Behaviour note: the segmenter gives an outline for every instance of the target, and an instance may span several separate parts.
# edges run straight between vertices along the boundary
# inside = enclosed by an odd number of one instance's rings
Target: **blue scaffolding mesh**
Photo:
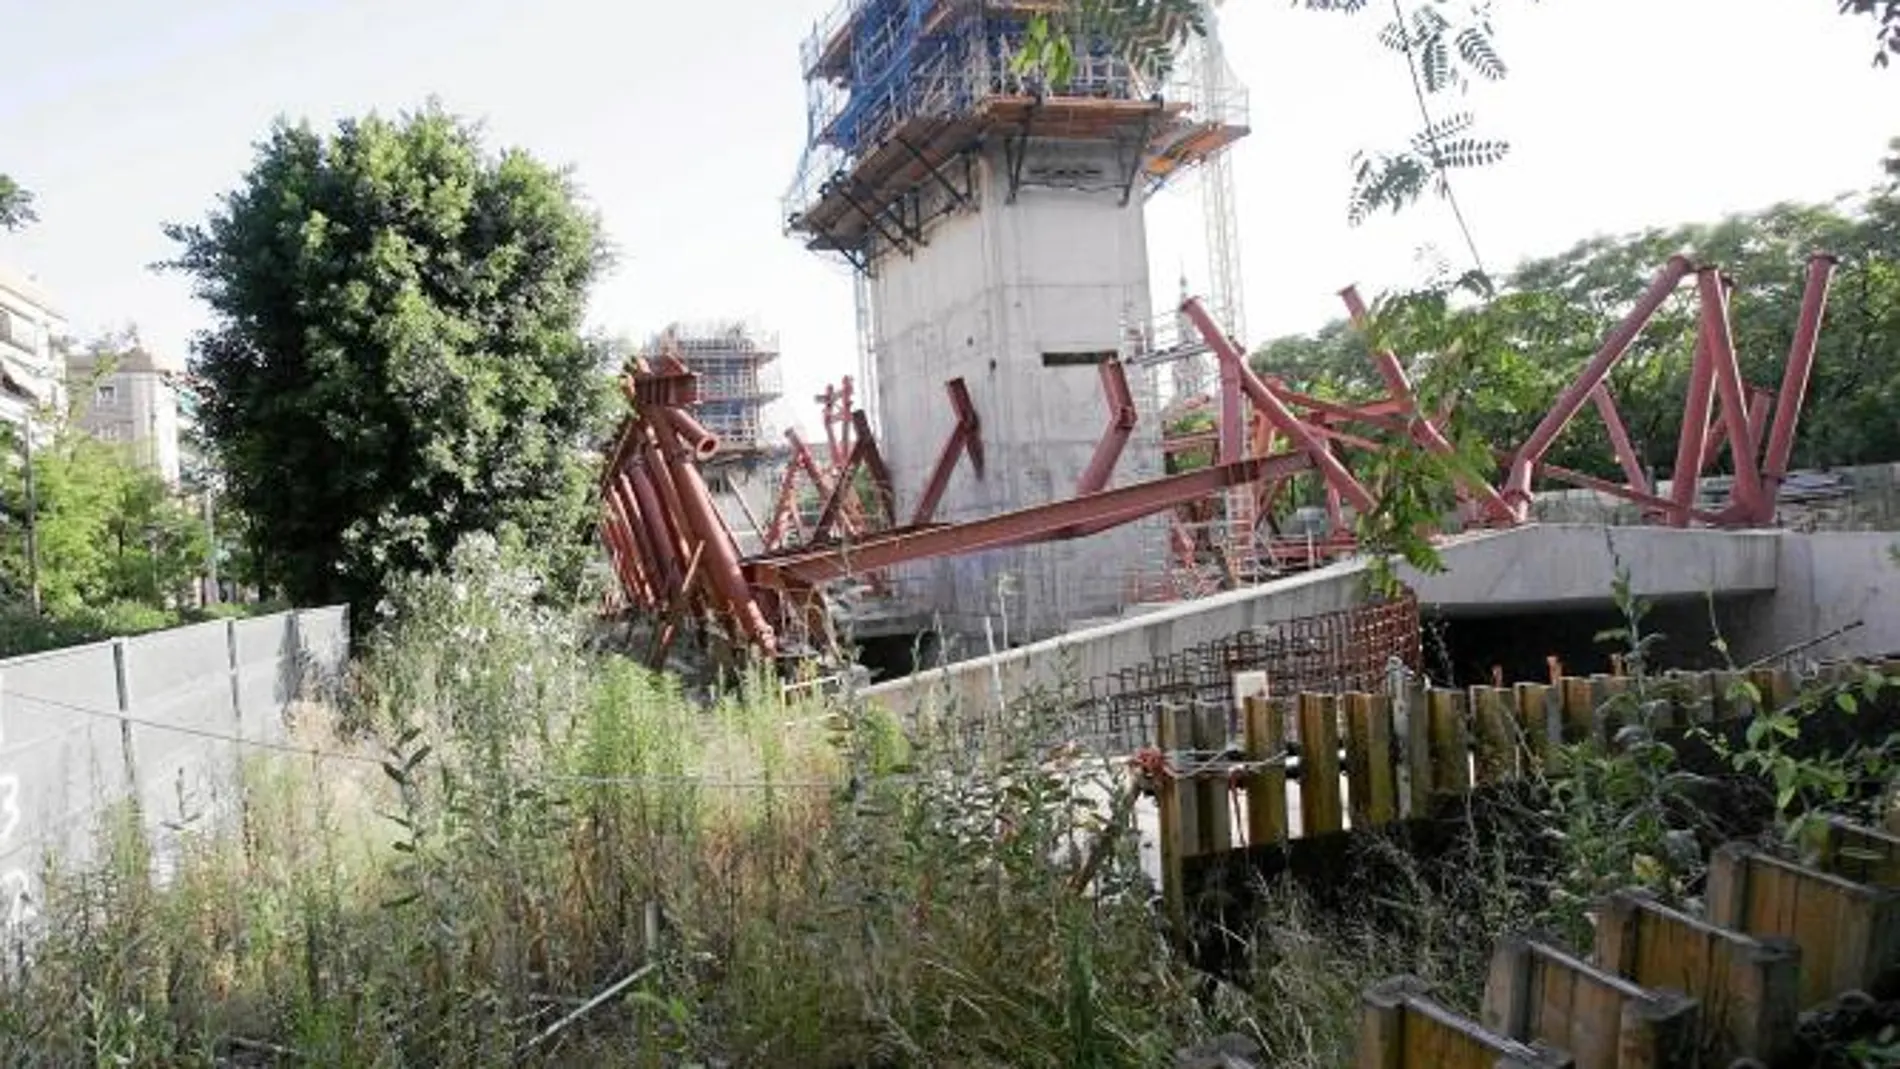
[[[807,88],[808,137],[798,173],[785,198],[788,224],[820,197],[828,179],[851,170],[910,121],[922,119],[952,120],[976,114],[986,97],[1040,95],[1032,76],[1018,73],[1016,61],[1029,23],[1024,8],[981,0],[844,0],[817,26],[800,51]],[[1165,99],[1186,106],[1194,122],[1245,123],[1245,94],[1231,78],[1214,80],[1231,88],[1210,97],[1194,62],[1177,63],[1164,80],[1154,82],[1137,74],[1102,42],[1090,42],[1077,54],[1074,72],[1056,95],[1127,100]]]

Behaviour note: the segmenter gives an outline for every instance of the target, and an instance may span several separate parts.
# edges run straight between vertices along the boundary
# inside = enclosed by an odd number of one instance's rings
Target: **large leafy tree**
[[[166,228],[183,249],[171,267],[189,274],[216,323],[193,343],[199,418],[268,582],[299,602],[346,601],[361,610],[374,606],[392,573],[437,565],[465,532],[490,532],[547,553],[552,576],[577,575],[584,553],[588,482],[580,448],[597,425],[605,398],[598,353],[580,331],[588,287],[607,260],[599,224],[564,174],[517,150],[490,152],[476,127],[431,104],[413,114],[345,120],[330,134],[280,120],[259,146],[253,167],[201,224]]]

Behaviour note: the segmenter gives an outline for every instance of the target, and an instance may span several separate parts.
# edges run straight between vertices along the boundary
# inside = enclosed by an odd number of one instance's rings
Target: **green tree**
[[[124,447],[98,441],[68,422],[34,450],[35,530],[38,548],[38,578],[46,614],[56,618],[76,617],[130,601],[159,611],[186,602],[200,572],[206,548],[203,530],[187,504],[177,499],[157,474],[135,463]],[[0,571],[12,600],[25,602],[30,567],[27,559],[24,467],[17,462],[6,467],[0,491],[6,501],[9,521],[0,537]],[[23,455],[17,428],[8,428],[1,448],[10,458]]]
[[[578,577],[585,553],[590,491],[583,449],[599,427],[607,395],[600,351],[579,333],[589,286],[607,261],[599,224],[565,175],[518,150],[489,152],[477,127],[430,104],[414,114],[347,120],[329,134],[280,120],[260,145],[252,168],[202,224],[166,228],[183,250],[170,267],[188,274],[216,321],[193,345],[199,416],[225,481],[227,498],[243,513],[266,581],[298,602],[348,601],[366,623],[391,574],[438,565],[463,534],[482,530],[538,549],[556,576]]]
[[[37,220],[33,194],[6,174],[0,172],[0,230],[16,231]]]

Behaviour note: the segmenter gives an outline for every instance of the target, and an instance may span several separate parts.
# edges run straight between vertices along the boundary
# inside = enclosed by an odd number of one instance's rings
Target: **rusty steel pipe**
[[[1707,340],[1699,331],[1686,395],[1675,463],[1672,469],[1669,518],[1672,526],[1683,527],[1688,525],[1691,508],[1695,500],[1703,467],[1713,405],[1713,384]]]
[[[629,479],[623,474],[607,487],[607,498],[611,506],[617,510],[625,525],[625,534],[630,539],[655,602],[661,597],[667,582],[663,559],[653,544],[648,520],[641,512]]]
[[[777,636],[759,608],[740,567],[736,545],[718,513],[707,487],[679,435],[674,419],[678,412],[663,406],[655,409],[649,417],[661,454],[670,472],[687,521],[697,534],[704,553],[702,564],[714,587],[753,642],[768,656],[776,655]]]
[[[642,602],[649,602],[653,595],[646,573],[651,562],[646,556],[634,537],[634,525],[629,520],[627,510],[611,487],[603,502],[605,515],[602,522],[602,527],[610,542],[610,547],[621,560],[624,573],[622,579],[630,591],[636,592]]]
[[[682,409],[671,409],[669,413],[670,420],[683,445],[690,450],[696,460],[701,461],[708,460],[717,453],[720,445],[718,437],[710,432],[693,417]]]
[[[1804,405],[1830,284],[1839,259],[1827,253],[1818,253],[1810,258],[1801,312],[1776,403],[1773,425],[1769,432],[1763,470],[1767,485],[1765,489],[1771,507],[1778,498],[1779,487],[1787,474],[1801,411]]]
[[[1527,517],[1534,470],[1543,459],[1558,435],[1563,431],[1625,353],[1643,328],[1695,266],[1685,257],[1678,255],[1670,258],[1623,321],[1618,324],[1580,375],[1559,397],[1545,417],[1514,455],[1504,494],[1518,519]]]
[[[1323,440],[1282,402],[1279,397],[1246,366],[1241,355],[1196,299],[1190,298],[1181,307],[1225,366],[1232,366],[1241,387],[1266,418],[1279,430],[1286,434],[1301,451],[1310,457],[1329,485],[1336,486],[1349,503],[1361,513],[1370,512],[1375,506],[1372,496],[1326,447]]]
[[[1749,438],[1747,400],[1733,344],[1728,315],[1726,288],[1718,270],[1710,266],[1697,271],[1702,307],[1702,326],[1707,339],[1711,374],[1730,440],[1736,447],[1731,449],[1734,471],[1732,498],[1740,513],[1757,521],[1761,520],[1762,487],[1756,458],[1748,448]]]
[[[667,595],[675,594],[681,585],[683,573],[681,546],[660,496],[652,481],[646,464],[642,461],[630,466],[621,478],[624,489],[635,501]]]

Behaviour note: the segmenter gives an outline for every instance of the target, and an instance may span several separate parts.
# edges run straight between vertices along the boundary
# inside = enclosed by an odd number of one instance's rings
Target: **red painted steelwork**
[[[946,381],[945,386],[956,420],[920,496],[910,522],[913,527],[927,522],[934,516],[960,457],[968,455],[974,476],[983,478],[983,457],[980,434],[980,421],[964,380],[960,377]]]
[[[774,585],[792,583],[815,584],[860,572],[884,569],[896,564],[975,551],[1017,541],[1047,537],[1069,527],[1113,517],[1125,523],[1239,484],[1309,468],[1310,459],[1300,454],[1282,454],[1274,457],[1254,458],[1105,491],[1086,497],[1029,508],[965,523],[921,530],[894,531],[847,546],[790,556],[765,556],[750,563],[754,581]]]
[[[1735,468],[1732,495],[1739,515],[1757,520],[1763,519],[1764,502],[1757,460],[1747,445],[1750,439],[1746,397],[1730,329],[1725,289],[1719,270],[1705,266],[1697,272],[1702,308],[1702,328],[1707,341],[1712,377],[1731,441],[1739,444],[1730,451]],[[1773,506],[1769,502],[1765,511],[1772,516]]]
[[[1838,259],[1831,255],[1818,253],[1810,258],[1801,311],[1796,334],[1791,346],[1776,406],[1774,422],[1769,434],[1763,465],[1766,492],[1771,502],[1788,470],[1800,413],[1804,403],[1829,287]]]
[[[1561,394],[1551,409],[1514,456],[1504,497],[1510,502],[1515,517],[1520,520],[1528,516],[1533,470],[1539,465],[1558,435],[1570,422],[1667,298],[1693,269],[1693,264],[1685,257],[1675,256],[1668,261],[1628,315],[1613,331],[1576,381]]]
[[[1315,468],[1321,472],[1328,486],[1336,488],[1357,510],[1370,512],[1374,504],[1370,495],[1352,474],[1340,463],[1313,428],[1297,417],[1265,383],[1246,366],[1243,356],[1195,298],[1191,298],[1182,305],[1182,311],[1194,324],[1226,369],[1231,369],[1241,389],[1269,421],[1311,459]]]
[[[1401,362],[1390,349],[1378,349],[1373,354],[1374,363],[1391,396],[1388,401],[1398,406],[1399,414],[1406,418],[1406,433],[1423,447],[1440,455],[1451,455],[1453,448],[1434,420],[1419,413],[1415,393]],[[1480,480],[1466,479],[1464,490],[1476,497],[1484,513],[1492,518],[1507,519],[1513,514],[1510,507],[1494,488]],[[1363,330],[1367,322],[1368,311],[1355,286],[1349,286],[1340,292],[1352,322]]]
[[[685,516],[699,538],[712,585],[755,645],[768,656],[776,652],[776,634],[755,602],[741,568],[735,542],[720,517],[701,476],[681,440],[675,422],[679,410],[658,405],[646,417],[657,437],[659,448],[674,478]]]
[[[1095,450],[1078,483],[1075,496],[1080,497],[1095,493],[1107,485],[1138,420],[1138,414],[1122,363],[1112,360],[1100,364],[1100,374],[1110,419]],[[1222,457],[1227,461],[1236,458]]]
[[[962,381],[946,383],[957,420],[924,487],[911,525],[896,529],[889,472],[864,414],[850,405],[850,379],[822,394],[832,464],[820,464],[791,432],[792,455],[760,556],[743,560],[696,467],[719,443],[684,409],[698,402],[697,379],[669,354],[652,366],[638,361],[622,384],[634,408],[608,450],[599,528],[626,603],[663,615],[662,651],[683,620],[710,612],[727,620],[726,635],[770,656],[784,628],[808,623],[815,637],[825,633],[820,585],[845,576],[869,576],[875,589],[885,569],[915,561],[1001,547],[1084,537],[1157,513],[1174,512],[1168,540],[1174,590],[1190,596],[1218,583],[1221,559],[1230,582],[1247,582],[1261,560],[1280,568],[1352,550],[1345,508],[1363,514],[1378,504],[1343,459],[1391,448],[1364,428],[1405,435],[1436,453],[1452,449],[1441,428],[1449,413],[1426,416],[1396,354],[1376,352],[1374,362],[1387,396],[1356,405],[1307,396],[1249,368],[1238,341],[1223,334],[1196,300],[1181,309],[1222,363],[1221,422],[1213,432],[1163,443],[1166,451],[1209,445],[1223,461],[1197,471],[1106,490],[1139,417],[1121,364],[1101,368],[1110,420],[1070,499],[962,523],[930,525],[960,455],[982,476],[981,425]],[[1776,402],[1742,381],[1729,325],[1726,282],[1715,270],[1672,258],[1519,448],[1498,454],[1508,467],[1504,490],[1479,482],[1459,487],[1469,519],[1526,522],[1533,483],[1543,478],[1612,495],[1677,524],[1750,525],[1772,519],[1776,490],[1787,471],[1834,264],[1828,256],[1810,260],[1801,321]],[[1608,376],[1661,305],[1692,270],[1698,274],[1699,329],[1670,499],[1655,494],[1606,384]],[[1301,471],[1315,471],[1336,533],[1322,539],[1274,538],[1261,547],[1254,522]],[[1627,486],[1550,464],[1544,456],[1586,402],[1602,416]],[[1694,508],[1698,478],[1727,441],[1736,473],[1733,503],[1718,513]],[[785,550],[802,478],[820,489],[826,504],[812,545]],[[862,468],[875,484],[879,516],[870,516],[855,487]],[[1363,322],[1364,307],[1350,287],[1341,293],[1356,320]],[[1199,397],[1178,407],[1204,409],[1216,400]]]
[[[1700,476],[1707,453],[1708,427],[1713,410],[1713,386],[1707,340],[1698,334],[1687,390],[1675,463],[1672,469],[1669,521],[1673,526],[1686,527],[1690,518],[1690,509],[1696,499]]]
[[[1605,381],[1592,392],[1592,400],[1604,424],[1615,455],[1624,472],[1630,488],[1646,495],[1650,490],[1647,478],[1623,420]]]

